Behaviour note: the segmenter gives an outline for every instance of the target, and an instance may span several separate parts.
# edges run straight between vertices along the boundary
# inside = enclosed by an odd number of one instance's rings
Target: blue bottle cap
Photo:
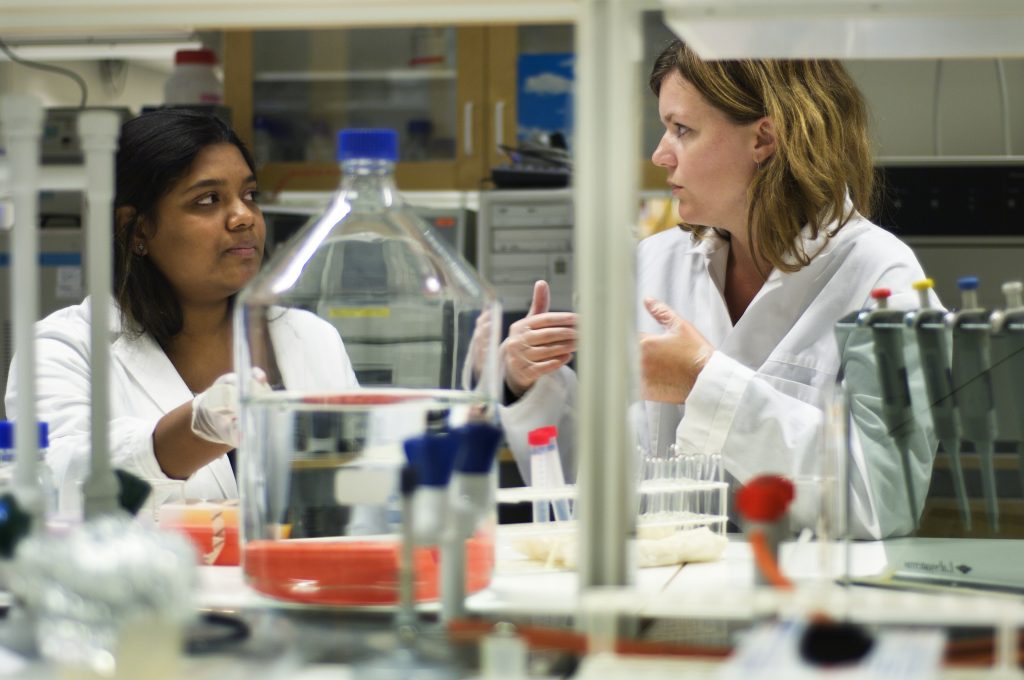
[[[424,134],[428,135],[432,132],[433,126],[432,121],[425,119],[411,119],[407,125],[407,131],[411,134]]]
[[[454,465],[459,472],[470,474],[485,474],[489,472],[495,458],[503,433],[500,428],[486,423],[470,423],[459,428],[462,440],[460,448]]]
[[[455,431],[441,434],[431,434],[406,440],[403,445],[408,462],[413,465],[416,471],[418,483],[422,486],[440,488],[446,487],[451,479],[455,461],[461,441],[460,435]]]
[[[975,276],[966,276],[958,278],[958,288],[963,291],[970,290],[976,290],[979,286],[979,279]]]
[[[337,158],[338,162],[354,159],[361,159],[382,160],[394,162],[398,160],[398,139],[397,134],[393,129],[378,128],[360,129],[344,129],[338,133]]]
[[[0,449],[14,449],[14,432],[15,426],[12,421],[4,420],[0,422]],[[48,448],[48,423],[41,421],[38,425],[38,446],[42,449]]]

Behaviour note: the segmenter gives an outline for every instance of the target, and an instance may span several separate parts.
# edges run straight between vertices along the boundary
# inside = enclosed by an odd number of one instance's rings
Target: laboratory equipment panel
[[[480,192],[477,241],[477,266],[481,273],[495,288],[506,312],[524,312],[529,310],[534,282],[544,278],[551,286],[551,310],[570,310],[573,306],[574,285],[573,262],[574,238],[573,233],[574,215],[571,189],[551,190],[500,190]]]

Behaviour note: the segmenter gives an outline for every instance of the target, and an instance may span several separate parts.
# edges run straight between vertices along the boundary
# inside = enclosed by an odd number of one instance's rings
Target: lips
[[[255,255],[257,251],[257,245],[255,241],[246,241],[235,244],[226,250],[226,254],[248,256]]]

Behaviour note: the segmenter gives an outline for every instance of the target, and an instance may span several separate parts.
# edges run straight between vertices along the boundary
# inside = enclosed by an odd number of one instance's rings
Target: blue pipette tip
[[[959,278],[957,282],[958,287],[960,291],[975,290],[979,288],[979,278],[975,276],[965,276]]]
[[[485,474],[490,471],[501,439],[502,433],[501,429],[486,423],[470,423],[460,428],[462,443],[455,464],[456,469],[463,473],[474,474]]]

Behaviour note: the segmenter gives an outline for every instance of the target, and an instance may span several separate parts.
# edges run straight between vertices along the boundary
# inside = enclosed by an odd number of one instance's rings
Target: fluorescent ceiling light
[[[34,61],[128,60],[147,60],[172,61],[176,52],[181,49],[199,49],[203,44],[191,33],[157,33],[155,34],[93,35],[80,37],[52,36],[25,37],[5,39],[5,43],[19,58]],[[0,50],[0,61],[10,61],[9,57]]]
[[[941,58],[1019,56],[1024,53],[1024,3],[1020,0],[663,0],[666,24],[705,59],[748,58]]]

